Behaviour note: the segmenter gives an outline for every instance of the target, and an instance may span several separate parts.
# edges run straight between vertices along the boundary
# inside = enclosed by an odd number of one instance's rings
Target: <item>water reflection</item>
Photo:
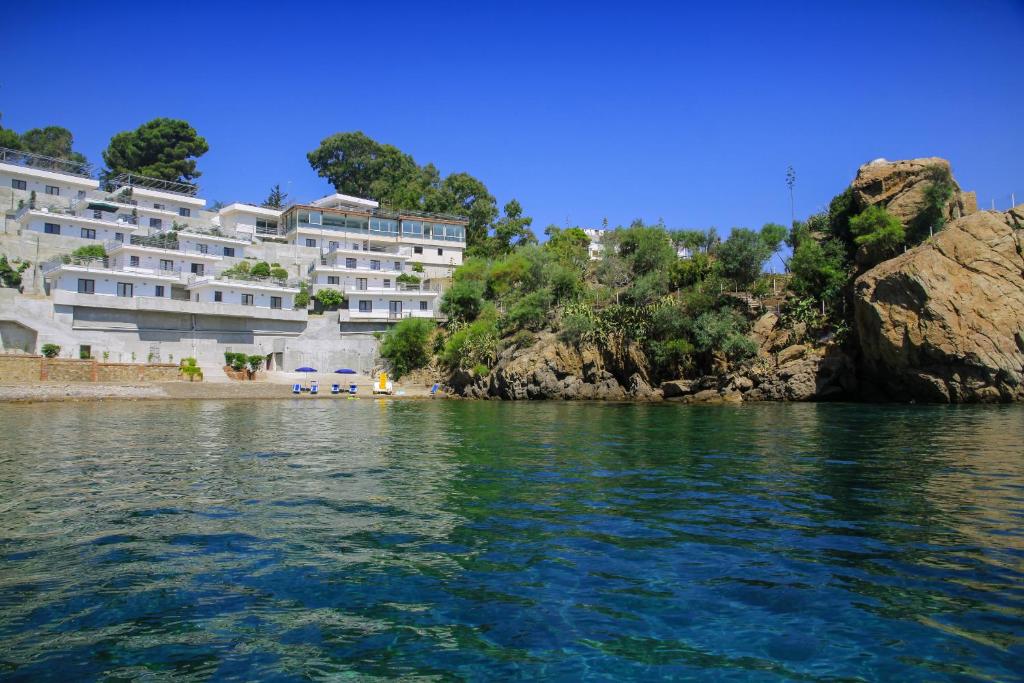
[[[777,405],[730,407],[295,400],[252,402],[108,403],[0,407],[0,633],[5,644],[0,671],[17,678],[148,677],[160,672],[186,678],[321,678],[344,672],[383,676],[607,678],[873,679],[1014,678],[1022,647],[1021,536],[1024,424],[1021,409]]]

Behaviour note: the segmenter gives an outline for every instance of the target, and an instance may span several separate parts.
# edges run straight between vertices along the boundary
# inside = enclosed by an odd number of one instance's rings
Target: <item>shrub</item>
[[[255,354],[257,355],[248,355],[246,358],[246,362],[248,366],[250,374],[250,377],[261,369],[265,360],[263,355]]]
[[[74,250],[71,254],[72,257],[78,259],[102,259],[106,258],[107,254],[103,245],[97,244],[95,245],[89,245],[80,247]]]
[[[89,349],[83,348],[79,348],[79,358],[85,360],[91,359],[91,353]]]
[[[244,353],[224,352],[225,364],[231,367],[235,371],[240,371],[244,369],[248,362],[248,356]]]
[[[197,377],[201,380],[203,376],[202,370],[198,367],[196,359],[193,357],[182,358],[180,365],[180,372],[189,378],[189,381],[194,381]]]
[[[256,263],[251,269],[250,274],[254,277],[269,277],[271,274],[271,268],[269,264],[263,261]]]
[[[763,265],[771,255],[772,251],[760,234],[745,228],[734,228],[728,239],[719,246],[717,254],[723,276],[735,280],[738,287],[743,288],[754,282],[761,274]]]
[[[419,277],[408,273],[401,273],[396,279],[396,283],[405,284],[418,285],[421,281]]]
[[[754,354],[757,346],[745,333],[745,319],[734,310],[726,308],[702,313],[694,322],[694,339],[696,349],[705,352],[722,352],[731,360],[739,360]]]
[[[490,370],[487,365],[481,364],[475,365],[473,369],[473,373],[481,377],[485,377],[489,374]]]
[[[411,267],[414,272],[419,273],[424,273],[424,268],[423,264],[418,262],[414,262]]]
[[[310,298],[307,282],[301,282],[299,286],[299,291],[294,298],[294,309],[303,309],[308,308]]]
[[[495,316],[491,313],[481,315],[479,319],[458,329],[450,335],[446,342],[440,358],[448,367],[466,369],[472,368],[479,364],[489,365],[493,363],[497,355],[499,340]]]
[[[395,325],[384,337],[381,347],[380,354],[389,361],[394,378],[398,379],[413,370],[426,366],[430,358],[428,344],[434,325],[429,321],[423,318],[407,318]]]
[[[339,291],[334,289],[321,289],[315,294],[315,298],[320,307],[324,309],[333,309],[339,307],[344,300],[343,294]]]
[[[61,346],[52,343],[42,344],[41,351],[44,356],[48,358],[54,358],[59,355],[61,350]]]
[[[15,267],[10,264],[6,256],[0,254],[0,286],[15,288],[19,288],[22,283],[22,275],[30,266],[29,261],[23,261]]]
[[[546,289],[542,289],[523,296],[509,309],[504,322],[504,327],[509,330],[517,330],[521,329],[537,331],[543,328],[547,321],[552,302],[551,293]]]
[[[849,220],[850,230],[855,236],[854,241],[856,245],[866,247],[870,250],[882,254],[893,254],[899,246],[904,243],[906,237],[903,225],[882,206],[877,204],[869,207]]]
[[[444,294],[441,301],[440,310],[450,318],[467,322],[475,320],[479,315],[483,307],[484,302],[483,298],[484,286],[481,281],[461,279],[457,278],[454,284]]]
[[[279,280],[288,280],[288,272],[285,268],[279,267],[272,267],[269,272],[269,276],[274,279]]]

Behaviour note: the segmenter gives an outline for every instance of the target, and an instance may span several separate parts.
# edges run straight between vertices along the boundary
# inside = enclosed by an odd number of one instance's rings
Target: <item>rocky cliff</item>
[[[855,316],[863,375],[892,398],[945,402],[978,402],[1024,400],[1024,205],[1007,213],[979,212],[955,220],[931,240],[862,274],[855,283]]]
[[[927,189],[938,177],[947,178],[951,184],[953,191],[943,210],[945,220],[953,220],[977,212],[977,200],[974,192],[963,192],[952,177],[951,167],[947,160],[936,157],[909,160],[895,161],[880,159],[861,165],[850,188],[858,211],[880,203],[906,226],[912,224],[927,207]]]

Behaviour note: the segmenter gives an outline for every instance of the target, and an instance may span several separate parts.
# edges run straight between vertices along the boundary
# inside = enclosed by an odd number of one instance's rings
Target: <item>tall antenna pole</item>
[[[791,203],[791,225],[796,224],[795,215],[794,192],[794,187],[796,180],[796,176],[794,168],[790,165],[787,169],[786,174],[786,184],[789,190]]]

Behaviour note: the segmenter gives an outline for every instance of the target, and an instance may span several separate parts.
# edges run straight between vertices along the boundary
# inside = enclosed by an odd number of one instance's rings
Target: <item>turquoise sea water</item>
[[[1020,407],[920,407],[798,404],[719,407],[543,403],[308,401],[123,403],[0,405],[0,678],[7,680],[286,680],[391,677],[443,679],[1010,681],[1024,679],[1024,410]]]

